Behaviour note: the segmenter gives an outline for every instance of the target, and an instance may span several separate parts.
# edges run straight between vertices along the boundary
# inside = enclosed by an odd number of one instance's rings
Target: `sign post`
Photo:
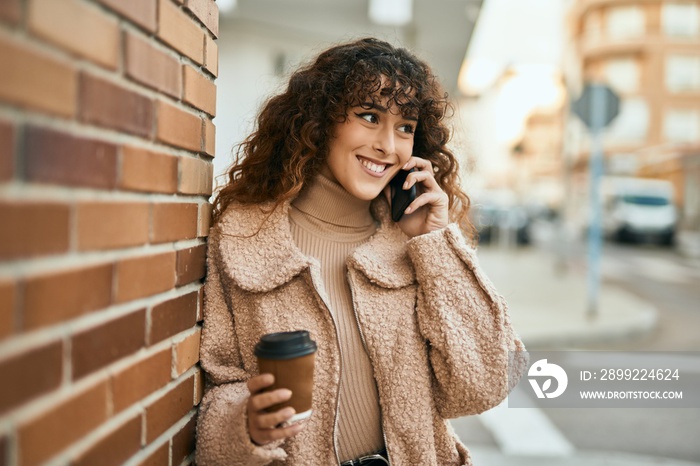
[[[603,144],[602,137],[604,128],[608,126],[619,113],[619,97],[608,87],[602,84],[591,83],[586,85],[582,94],[572,107],[574,112],[586,125],[589,129],[591,134],[591,144],[589,160],[590,219],[588,231],[588,280],[587,314],[590,318],[594,318],[598,315],[600,279],[600,257],[602,239],[601,234],[601,225],[602,209],[600,195],[600,182],[603,172]]]

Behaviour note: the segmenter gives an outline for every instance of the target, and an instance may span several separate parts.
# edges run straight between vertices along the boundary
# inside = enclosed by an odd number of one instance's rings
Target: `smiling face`
[[[330,142],[329,153],[322,171],[324,175],[338,182],[347,191],[358,199],[369,200],[376,198],[412,155],[415,129],[417,123],[416,119],[403,116],[395,106],[385,107],[381,102],[369,103],[349,108],[345,121],[336,125],[333,138]]]

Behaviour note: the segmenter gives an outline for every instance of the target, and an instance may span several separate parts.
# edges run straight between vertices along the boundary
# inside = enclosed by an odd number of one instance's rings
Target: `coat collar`
[[[293,240],[289,222],[289,210],[291,201],[287,201],[271,211],[275,203],[250,206],[233,205],[228,208],[219,221],[213,234],[218,239],[220,257],[224,268],[237,285],[246,290],[254,292],[269,291],[286,283],[317,261],[303,254]],[[386,288],[399,288],[415,282],[415,273],[406,253],[406,243],[409,239],[391,219],[388,202],[381,195],[371,203],[371,213],[381,225],[367,242],[356,248],[347,261],[348,266],[359,270],[373,283]]]

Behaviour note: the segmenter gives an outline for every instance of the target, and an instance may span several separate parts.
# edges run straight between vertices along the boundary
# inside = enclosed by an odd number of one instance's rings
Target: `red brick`
[[[146,408],[146,442],[150,443],[188,413],[193,408],[193,376],[186,380],[175,387],[159,399]]]
[[[123,302],[152,295],[172,289],[175,283],[176,275],[176,257],[174,251],[161,254],[125,259],[118,262],[116,270],[117,275],[116,302]]]
[[[193,416],[187,424],[177,433],[172,437],[172,452],[171,456],[173,465],[178,465],[193,452],[195,451],[196,416]]]
[[[116,185],[117,173],[117,147],[112,144],[96,140],[81,138],[45,128],[35,127],[30,127],[24,130],[25,158],[25,174],[28,181],[32,182],[109,189],[113,189]]]
[[[20,0],[4,0],[0,2],[0,20],[12,25],[16,25],[20,22],[22,15],[22,9],[21,5]],[[0,454],[0,461],[2,457]]]
[[[77,73],[69,64],[55,60],[31,48],[0,38],[0,57],[2,57],[2,73],[0,73],[0,99],[8,103],[65,117],[71,117],[76,114],[77,104]]]
[[[15,129],[12,123],[0,120],[0,182],[12,180],[14,173],[14,168],[15,164],[14,160],[15,154]]]
[[[166,43],[190,58],[198,64],[203,64],[204,50],[204,33],[197,23],[169,0],[160,0],[159,7],[159,22],[158,37]]]
[[[110,263],[76,269],[64,270],[40,276],[28,277],[24,284],[23,311],[23,328],[28,329],[33,329],[57,323],[107,307],[111,302],[113,275],[113,267]]]
[[[149,234],[149,214],[150,206],[146,203],[98,202],[82,202],[77,207],[77,224],[78,250],[85,250],[106,249],[140,245],[147,243]]]
[[[29,3],[28,22],[28,28],[34,34],[62,48],[110,69],[116,69],[118,65],[120,41],[119,26],[118,22],[99,9],[77,0],[34,0]]]
[[[175,372],[177,376],[182,375],[199,361],[200,344],[201,336],[201,331],[199,328],[195,333],[187,337],[174,345],[175,363]]]
[[[152,216],[151,241],[154,243],[171,242],[180,240],[197,238],[197,224],[198,208],[196,204],[188,203],[153,203]]]
[[[212,32],[214,36],[218,37],[219,33],[219,10],[214,0],[186,0],[186,7]]]
[[[73,393],[71,397],[49,411],[43,411],[33,419],[26,422],[18,428],[18,444],[19,464],[30,466],[42,463],[75,441],[83,437],[107,419],[107,385],[104,381],[81,392]]]
[[[203,397],[204,387],[204,374],[201,368],[197,367],[195,371],[195,405],[199,405]]]
[[[177,251],[177,280],[176,285],[180,286],[194,282],[203,278],[205,274],[206,250],[206,243],[198,246]]]
[[[154,112],[152,100],[142,95],[97,77],[83,73],[81,81],[80,100],[80,111],[82,120],[99,126],[124,131],[144,137],[150,137],[152,131]]]
[[[208,36],[205,36],[205,66],[208,71],[216,77],[218,76],[218,45],[216,41]]]
[[[213,182],[213,165],[206,161],[189,157],[180,157],[180,173],[179,192],[185,194],[202,194],[211,195]]]
[[[157,139],[167,144],[195,151],[200,151],[202,144],[202,122],[201,118],[192,113],[185,111],[178,107],[168,104],[163,101],[157,101]]]
[[[204,119],[204,145],[203,150],[208,156],[215,157],[215,131],[216,129],[214,123],[207,119]]]
[[[7,259],[65,252],[69,246],[70,211],[69,206],[61,204],[38,203],[22,202],[12,203],[0,201],[0,217],[4,226],[0,230],[0,259]]]
[[[28,351],[4,360],[0,362],[0,372],[4,381],[12,381],[8,383],[0,383],[0,414],[5,412],[39,396],[58,388],[61,382],[63,366],[63,345],[61,341],[56,341],[45,346]]]
[[[152,355],[112,375],[112,387],[114,411],[117,413],[136,403],[167,384],[171,379],[171,350],[168,348]]]
[[[183,100],[194,107],[203,111],[212,116],[216,115],[216,87],[213,81],[209,79],[190,66],[184,64],[183,69],[183,77],[184,87]]]
[[[196,317],[197,322],[201,322],[203,320],[202,313],[204,305],[204,295],[203,291],[204,289],[202,286],[198,291],[198,300],[197,319]]]
[[[171,193],[177,192],[178,176],[178,158],[170,155],[154,152],[148,150],[130,146],[125,146],[122,152],[122,164],[120,184],[120,189],[148,192]]]
[[[179,63],[176,58],[153,46],[150,41],[134,33],[126,32],[126,75],[136,81],[177,98],[180,98],[182,83]]]
[[[145,308],[93,328],[82,331],[74,336],[72,342],[72,374],[74,381],[128,355],[133,353],[145,345]]]
[[[192,292],[187,294],[156,305],[151,311],[151,326],[148,342],[150,346],[196,325],[197,302],[198,292]]]
[[[213,207],[210,203],[200,204],[199,213],[197,235],[199,237],[204,237],[208,236],[211,224]]]
[[[139,414],[123,423],[105,436],[88,449],[75,458],[70,464],[73,466],[91,466],[95,465],[106,466],[114,466],[122,464],[140,449],[141,445],[141,436],[142,416]]]
[[[157,448],[152,454],[151,454],[138,465],[140,466],[163,466],[169,464],[169,441]]]
[[[101,3],[150,32],[155,32],[157,25],[157,0],[97,0]]]
[[[15,332],[15,317],[17,302],[17,289],[15,281],[5,280],[0,280],[0,340],[1,340],[9,336]]]

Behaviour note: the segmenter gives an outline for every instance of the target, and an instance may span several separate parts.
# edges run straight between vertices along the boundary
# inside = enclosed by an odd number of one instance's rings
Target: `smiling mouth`
[[[357,156],[357,157],[361,164],[369,170],[375,173],[379,174],[385,172],[388,167],[393,164],[379,164],[371,161],[361,156]]]

